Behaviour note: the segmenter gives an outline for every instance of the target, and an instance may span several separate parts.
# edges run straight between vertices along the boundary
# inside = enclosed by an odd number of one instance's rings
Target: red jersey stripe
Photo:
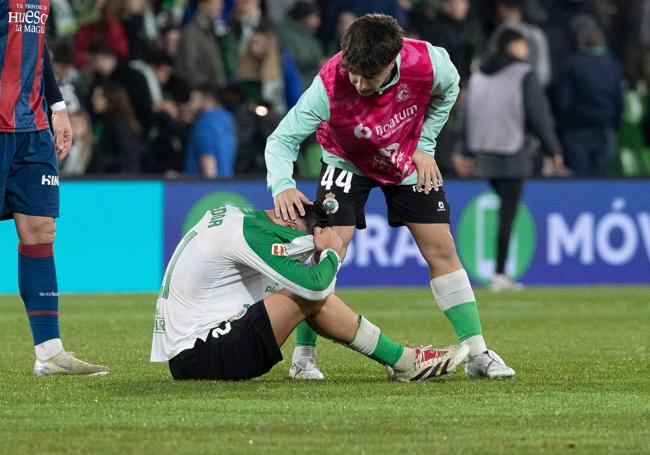
[[[35,71],[34,72],[34,79],[30,95],[30,106],[34,114],[34,123],[36,127],[40,129],[43,125],[47,125],[47,118],[46,114],[43,110],[43,95],[41,95],[43,63],[44,41],[44,33],[38,33],[38,51]],[[39,1],[39,5],[41,5],[42,1]]]
[[[22,31],[16,31],[14,24],[10,23],[8,28],[7,47],[3,64],[0,79],[2,82],[2,89],[0,107],[0,131],[7,132],[12,132],[15,128],[15,110],[16,104],[20,95],[21,87],[22,47]],[[9,0],[10,4],[9,12],[22,11],[15,5],[19,4],[24,5],[24,2],[19,0]]]

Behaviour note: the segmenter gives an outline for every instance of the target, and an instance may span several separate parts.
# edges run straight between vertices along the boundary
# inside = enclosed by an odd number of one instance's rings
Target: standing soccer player
[[[389,224],[394,227],[407,225],[429,267],[430,283],[435,301],[450,321],[458,337],[470,350],[465,372],[471,377],[512,377],[516,373],[495,353],[487,349],[482,333],[475,297],[468,277],[458,257],[449,227],[449,207],[442,186],[442,179],[434,158],[436,138],[442,128],[457,97],[459,76],[446,51],[427,42],[403,38],[404,32],[394,19],[386,15],[370,14],[355,20],[342,39],[342,51],[326,62],[309,88],[268,139],[265,153],[268,186],[274,198],[276,213],[286,219],[294,219],[297,211],[302,216],[305,204],[312,203],[297,188],[292,173],[300,142],[315,131],[323,150],[323,162],[317,196],[331,214],[334,226],[347,247],[357,229],[365,228],[364,207],[371,189],[379,186],[385,195]],[[315,364],[315,333],[303,323],[298,329],[290,376],[297,379],[323,379]]]
[[[59,333],[58,310],[58,291],[53,252],[55,233],[54,219],[59,215],[59,182],[57,157],[63,159],[71,148],[72,132],[64,101],[57,86],[45,44],[45,25],[50,12],[50,0],[3,0],[0,6],[0,220],[14,219],[19,239],[18,256],[18,278],[20,294],[24,302],[34,341],[36,358],[34,372],[38,376],[57,374],[103,375],[108,373],[108,368],[83,362],[64,350]],[[52,135],[47,115],[48,103],[52,111]]]

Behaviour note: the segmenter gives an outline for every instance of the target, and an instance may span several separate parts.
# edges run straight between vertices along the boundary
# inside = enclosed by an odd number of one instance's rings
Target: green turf
[[[148,363],[154,302],[152,295],[62,296],[62,329],[65,345],[87,359],[109,365],[113,372],[105,378],[32,377],[33,354],[24,311],[18,297],[0,297],[0,454],[76,453],[81,454],[203,454],[229,452],[290,453],[501,453],[530,454],[650,453],[650,290],[646,288],[574,288],[570,289],[534,289],[515,294],[496,295],[477,292],[487,342],[518,371],[515,381],[470,381],[461,372],[437,382],[410,384],[387,383],[383,367],[340,346],[319,339],[319,364],[329,380],[321,383],[296,383],[287,379],[288,361],[279,364],[266,377],[245,383],[173,382],[165,366]],[[384,290],[344,291],[339,294],[396,340],[443,345],[454,341],[452,331],[442,314],[433,307],[429,290]],[[284,347],[285,358],[292,346]]]

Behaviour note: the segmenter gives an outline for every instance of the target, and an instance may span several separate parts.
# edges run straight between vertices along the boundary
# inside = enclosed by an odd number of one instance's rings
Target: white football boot
[[[37,359],[34,366],[34,374],[37,376],[62,375],[76,375],[99,376],[106,376],[109,372],[107,367],[100,365],[93,365],[76,358],[74,353],[63,351],[46,361],[42,362]]]
[[[292,364],[289,371],[289,378],[296,380],[324,380],[324,376],[320,370],[316,366],[316,348],[311,346],[299,346],[294,349],[292,357]]]
[[[485,377],[490,379],[511,378],[515,376],[515,371],[506,365],[502,358],[492,350],[488,350],[483,353],[473,356],[468,356],[465,367],[465,371],[468,377],[473,379]]]
[[[299,361],[292,364],[289,371],[289,378],[296,380],[324,380],[324,376],[320,370],[316,366],[314,362],[307,362]]]
[[[405,371],[400,371],[386,365],[389,379],[402,382],[417,381],[421,381],[435,378],[454,373],[458,365],[466,359],[469,353],[469,347],[464,345],[453,345],[440,349],[436,349],[430,346],[423,346],[416,349],[415,361],[413,369]]]
[[[487,289],[493,292],[512,291],[520,291],[524,289],[524,285],[521,283],[513,281],[511,278],[504,274],[498,274],[493,277],[493,279],[488,286]]]

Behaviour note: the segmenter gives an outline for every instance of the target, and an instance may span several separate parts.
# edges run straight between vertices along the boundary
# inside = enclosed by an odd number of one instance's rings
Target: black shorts
[[[355,226],[359,229],[364,229],[366,225],[365,216],[365,207],[370,191],[376,187],[380,187],[384,194],[386,201],[389,226],[396,227],[402,226],[406,223],[449,224],[450,220],[450,208],[443,189],[436,191],[431,190],[427,196],[422,190],[418,191],[415,185],[382,185],[372,179],[337,168],[323,163],[318,184],[316,200],[322,202],[331,214],[331,221],[333,226]]]
[[[205,341],[197,339],[194,347],[183,351],[169,361],[169,367],[173,378],[177,380],[194,379],[227,380],[242,380],[254,378],[265,374],[277,363],[283,359],[282,354],[277,344],[264,303],[260,301],[251,306],[241,317],[224,322],[210,331]]]

